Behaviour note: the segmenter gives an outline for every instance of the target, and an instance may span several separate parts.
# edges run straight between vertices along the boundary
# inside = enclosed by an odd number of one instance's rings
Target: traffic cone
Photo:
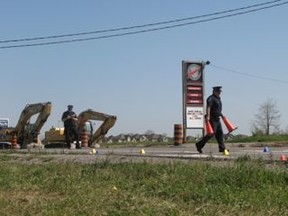
[[[229,152],[226,148],[223,153],[224,153],[225,156],[229,156]]]
[[[209,135],[213,135],[214,133],[213,129],[209,121],[206,121],[205,124],[206,130],[206,134]]]
[[[227,117],[223,116],[222,115],[222,119],[229,133],[230,133],[235,130],[238,128],[234,126],[233,125],[230,121],[229,121]]]
[[[279,161],[286,161],[287,160],[285,155],[281,155],[279,159],[281,160]]]
[[[270,152],[270,149],[267,147],[265,147],[263,151],[264,152]]]
[[[140,154],[145,154],[145,150],[143,149],[141,149],[140,152]]]

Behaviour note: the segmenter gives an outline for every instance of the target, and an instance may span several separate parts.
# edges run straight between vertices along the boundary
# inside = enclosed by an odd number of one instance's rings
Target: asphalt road
[[[21,154],[29,155],[29,153],[42,153],[46,155],[56,155],[59,157],[73,156],[79,158],[87,156],[89,158],[95,158],[111,157],[109,158],[118,157],[128,157],[163,159],[205,159],[234,160],[238,158],[246,156],[252,159],[274,160],[275,161],[280,160],[282,161],[287,159],[288,155],[288,146],[283,144],[267,143],[241,144],[226,144],[226,146],[229,150],[228,154],[219,153],[217,145],[216,143],[211,144],[207,143],[203,150],[203,154],[199,154],[196,149],[194,144],[184,144],[177,146],[172,145],[170,146],[144,147],[111,147],[107,148],[101,147],[95,149],[91,148],[74,149],[54,148],[43,149],[37,148],[10,150],[4,149],[0,151],[0,152],[11,151],[15,154]]]

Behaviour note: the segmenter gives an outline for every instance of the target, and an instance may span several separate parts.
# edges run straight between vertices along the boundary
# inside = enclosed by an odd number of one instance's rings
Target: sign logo
[[[187,73],[187,79],[190,79],[194,81],[198,81],[201,77],[202,73],[201,70],[201,66],[197,64],[191,64],[188,66]]]

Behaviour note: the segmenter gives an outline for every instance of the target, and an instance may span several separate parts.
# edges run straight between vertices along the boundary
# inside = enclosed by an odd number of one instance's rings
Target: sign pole
[[[202,129],[202,133],[204,133],[204,66],[210,64],[209,60],[205,62],[201,61],[182,61],[182,83],[183,113],[183,143],[187,143],[187,129]]]

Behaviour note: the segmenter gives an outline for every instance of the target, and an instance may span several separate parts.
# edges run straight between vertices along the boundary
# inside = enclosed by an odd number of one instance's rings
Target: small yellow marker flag
[[[229,156],[229,152],[226,148],[224,151],[224,155],[227,156]]]
[[[145,150],[143,149],[141,149],[140,152],[140,154],[145,154]]]

